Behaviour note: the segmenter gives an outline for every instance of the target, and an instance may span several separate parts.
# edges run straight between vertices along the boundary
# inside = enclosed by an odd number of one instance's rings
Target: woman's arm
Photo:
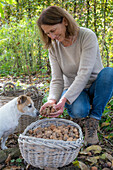
[[[52,79],[50,83],[50,88],[48,100],[53,99],[54,99],[58,102],[60,98],[64,87],[63,74],[58,62],[56,57],[55,57],[51,51],[49,53],[49,57],[51,69]]]
[[[97,39],[95,33],[94,33],[91,31],[89,31],[89,32],[82,41],[82,45],[81,48],[82,52],[80,58],[80,62],[78,71],[74,81],[73,82],[66,92],[63,97],[66,97],[64,98],[68,99],[69,103],[72,104],[74,100],[78,97],[85,87],[90,78],[92,72],[95,64],[96,63],[97,51],[98,44]]]

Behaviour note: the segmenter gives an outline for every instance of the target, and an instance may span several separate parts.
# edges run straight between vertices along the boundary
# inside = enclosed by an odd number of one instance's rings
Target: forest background
[[[108,66],[113,67],[113,0],[40,0],[1,0],[0,3],[0,76],[5,76],[9,74],[15,76],[19,75],[45,74],[50,74],[51,72],[48,57],[48,51],[43,48],[43,44],[40,40],[39,34],[36,22],[42,10],[46,8],[51,5],[56,5],[62,7],[68,11],[75,19],[79,26],[86,27],[92,29],[96,33],[98,40],[101,55],[104,66],[106,67]]]
[[[102,60],[104,67],[113,67],[113,0],[0,0],[0,90],[0,94],[3,89],[2,87],[4,83],[10,81],[16,84],[16,86],[24,89],[30,85],[35,85],[39,90],[43,91],[44,95],[43,100],[43,104],[47,99],[49,90],[49,86],[51,77],[51,71],[49,63],[48,54],[48,50],[44,49],[43,45],[40,39],[39,32],[36,23],[39,16],[43,9],[47,8],[48,6],[55,5],[59,6],[67,10],[74,18],[78,25],[82,27],[86,27],[91,29],[95,32],[97,36],[101,54]],[[83,152],[78,156],[78,160],[82,161],[82,165],[87,164],[90,168],[95,165],[99,170],[105,167],[108,167],[108,164],[112,164],[110,166],[113,170],[113,113],[113,97],[108,103],[105,108],[102,118],[99,124],[98,134],[100,142],[96,149],[101,146],[102,152],[98,154],[95,158],[93,152],[90,152],[91,155],[87,158],[82,156]],[[15,158],[11,157],[6,164],[5,160],[0,166],[1,167],[6,167],[7,170],[10,164],[9,170],[13,165],[20,166],[25,167],[24,160],[20,156]],[[12,147],[11,143],[15,144],[13,136],[7,143],[8,147]],[[64,113],[60,116],[64,118],[68,115],[67,114],[64,109]],[[74,166],[78,165],[78,161],[74,161]],[[17,143],[17,138],[15,139],[16,143]]]

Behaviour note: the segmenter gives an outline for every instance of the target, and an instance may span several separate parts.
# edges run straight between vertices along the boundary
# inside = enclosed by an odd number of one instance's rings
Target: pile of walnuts
[[[33,136],[38,138],[51,139],[57,140],[72,141],[76,141],[79,137],[79,133],[77,128],[73,126],[69,125],[68,126],[64,125],[58,126],[58,127],[53,124],[52,123],[49,127],[45,127],[43,128],[39,127],[33,130],[29,130],[28,133],[29,136]]]
[[[58,110],[55,110],[53,106],[50,106],[46,107],[46,108],[42,110],[42,115],[46,117],[50,115],[50,113],[53,113],[57,111]]]

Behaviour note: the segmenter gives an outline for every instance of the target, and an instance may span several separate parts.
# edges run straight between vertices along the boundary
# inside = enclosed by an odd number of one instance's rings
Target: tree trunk
[[[96,22],[97,18],[96,13],[96,8],[97,4],[96,0],[94,0],[94,27],[96,35],[97,33],[97,29]]]
[[[88,28],[89,15],[89,6],[90,8],[89,0],[87,0],[87,18],[86,27]]]

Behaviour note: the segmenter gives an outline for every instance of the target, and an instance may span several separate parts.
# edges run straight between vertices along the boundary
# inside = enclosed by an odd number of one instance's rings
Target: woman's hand
[[[53,106],[56,102],[56,100],[52,99],[50,100],[43,105],[40,109],[40,113],[42,116],[42,112],[46,107],[50,106]]]
[[[53,107],[55,110],[59,110],[57,112],[51,113],[50,112],[49,117],[57,117],[63,113],[64,107],[67,100],[65,97],[63,98],[61,98],[59,102],[56,104],[55,103]]]

